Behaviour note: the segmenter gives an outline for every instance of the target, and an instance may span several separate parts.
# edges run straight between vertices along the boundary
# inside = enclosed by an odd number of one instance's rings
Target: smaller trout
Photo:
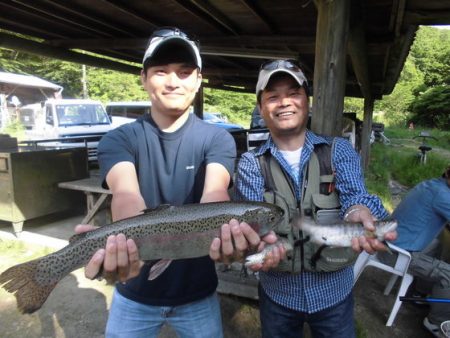
[[[318,224],[309,219],[304,219],[300,224],[300,228],[305,235],[310,237],[310,241],[317,244],[338,247],[350,247],[352,238],[363,236],[371,238],[376,238],[381,241],[384,241],[384,237],[386,233],[394,231],[397,227],[397,222],[394,220],[378,221],[374,221],[375,231],[369,231],[363,227],[362,223],[354,223],[344,222],[335,224],[325,225]]]
[[[374,232],[366,230],[361,223],[351,223],[345,222],[338,224],[323,225],[315,223],[310,220],[303,220],[300,225],[300,229],[304,232],[304,236],[309,236],[309,240],[316,244],[338,247],[350,247],[352,238],[356,237],[365,236],[371,238],[376,238],[382,242],[386,233],[396,230],[397,224],[396,220],[378,221],[374,222],[375,228]],[[285,239],[280,238],[275,244],[266,245],[261,252],[247,256],[245,262],[245,266],[248,267],[255,264],[263,264],[267,256],[272,250],[274,247],[282,245],[288,254],[293,248],[291,243]]]

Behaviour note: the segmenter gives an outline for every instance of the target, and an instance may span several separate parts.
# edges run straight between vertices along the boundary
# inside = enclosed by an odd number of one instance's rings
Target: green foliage
[[[57,84],[63,87],[63,97],[68,98],[82,98],[82,84],[81,80],[82,76],[82,65],[74,63],[68,62],[42,57],[42,64],[32,68],[34,75],[38,76],[49,81]]]
[[[256,103],[256,99],[254,94],[238,93],[229,91],[206,88],[204,90],[204,111],[219,112],[225,115],[232,122],[237,123],[247,128],[250,125],[251,115]]]
[[[427,139],[426,143],[436,149],[434,150],[443,153],[439,148],[445,151],[450,149],[450,132],[442,130],[436,129],[430,129],[424,128],[420,126],[416,126],[413,130],[405,128],[393,128],[391,127],[385,130],[385,135],[395,144],[400,142],[409,146],[416,149],[422,141],[420,138],[412,139],[416,136],[420,136],[421,132],[427,132],[436,139]],[[448,159],[450,163],[450,151],[449,152]]]
[[[1,132],[10,135],[11,137],[15,137],[20,140],[21,139],[22,139],[25,133],[25,129],[23,125],[18,121],[11,121],[13,122],[9,122]]]
[[[416,65],[424,75],[424,82],[428,87],[445,84],[449,84],[450,66],[448,57],[450,52],[450,32],[447,30],[441,30],[436,28],[421,26],[417,33],[415,43],[412,45],[410,55]]]
[[[364,100],[360,98],[346,97],[345,96],[344,103],[344,111],[347,112],[353,112],[357,113],[358,118],[363,119],[364,107]]]
[[[382,100],[376,102],[374,107],[376,112],[383,112],[378,117],[373,119],[377,122],[381,122],[388,126],[406,126],[408,121],[410,120],[410,115],[408,108],[415,98],[413,93],[416,87],[422,85],[423,75],[418,70],[410,58],[409,57],[406,61],[398,82],[393,91],[390,95],[384,96]]]
[[[418,151],[414,142],[411,148],[403,141],[403,145],[399,145],[396,141],[391,145],[386,145],[379,143],[372,144],[369,168],[366,174],[367,184],[369,191],[385,197],[389,196],[388,183],[390,179],[394,179],[404,185],[411,187],[424,180],[440,176],[448,164],[450,160],[435,149],[428,153],[427,161],[427,165],[419,165],[418,160]]]
[[[101,69],[92,67],[87,67],[87,80],[89,97],[103,102],[116,101],[133,101],[148,100],[148,95],[144,90],[141,83],[139,75],[125,74],[110,70]]]
[[[389,188],[390,172],[386,169],[388,169],[390,165],[390,161],[388,157],[385,157],[380,147],[381,144],[374,144],[371,149],[370,161],[368,169],[365,173],[365,180],[368,191],[372,194],[379,196],[387,210],[392,211],[393,207],[392,208],[391,196]]]
[[[415,101],[411,103],[410,109],[413,113],[412,120],[416,123],[428,127],[435,127],[448,130],[450,129],[450,86],[441,85],[429,89],[417,97]]]
[[[386,128],[385,135],[391,139],[391,145],[385,145],[381,143],[376,143],[371,146],[370,161],[368,169],[365,173],[366,180],[366,184],[370,193],[380,196],[385,206],[389,211],[393,210],[389,185],[389,181],[393,179],[406,186],[411,187],[425,180],[440,176],[444,170],[450,163],[450,131],[428,130],[432,136],[436,137],[437,141],[431,140],[426,142],[434,149],[427,154],[427,165],[420,165],[418,162],[418,147],[421,141],[413,140],[413,136],[418,135],[421,130],[417,128],[413,131],[403,128]]]

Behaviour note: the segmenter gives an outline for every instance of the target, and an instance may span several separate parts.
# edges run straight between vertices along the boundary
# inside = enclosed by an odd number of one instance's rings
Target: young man
[[[201,60],[197,44],[177,28],[162,28],[153,33],[143,59],[142,83],[152,103],[151,113],[130,124],[125,125],[105,135],[100,142],[98,155],[101,174],[113,195],[111,208],[114,221],[139,214],[142,210],[165,204],[177,205],[228,200],[228,189],[236,155],[234,139],[226,131],[206,123],[188,111],[201,84]],[[161,275],[152,281],[148,280],[150,267],[139,260],[136,244],[121,234],[107,238],[106,249],[98,251],[87,265],[85,273],[88,278],[94,278],[102,268],[107,279],[119,279],[122,283],[117,283],[106,329],[106,337],[156,337],[164,323],[169,323],[181,337],[222,337],[222,328],[219,302],[216,294],[217,280],[214,263],[208,256],[199,258],[173,261]],[[78,233],[87,229],[79,226]]]
[[[368,194],[364,184],[359,158],[347,140],[336,138],[333,144],[331,139],[314,134],[306,128],[308,119],[309,98],[306,78],[295,61],[285,60],[276,60],[262,65],[256,88],[257,99],[261,114],[270,132],[270,137],[266,143],[257,149],[244,154],[239,162],[236,192],[239,199],[262,201],[265,195],[265,180],[262,174],[258,158],[266,154],[276,161],[289,181],[297,203],[301,212],[306,185],[302,183],[306,177],[305,170],[316,147],[323,145],[330,145],[331,153],[331,165],[334,170],[334,181],[330,188],[334,187],[338,194],[342,214],[346,221],[362,222],[366,228],[373,229],[374,216],[380,219],[388,215],[378,198]],[[308,323],[312,330],[314,337],[355,337],[353,318],[353,301],[352,296],[353,270],[351,265],[334,271],[325,272],[309,271],[303,267],[294,273],[272,270],[260,273],[260,312],[263,337],[301,337],[304,323]],[[352,239],[352,247],[357,252],[363,249],[371,253],[383,249],[383,245],[377,240],[361,237]],[[284,250],[276,248],[273,252],[270,263],[266,263],[263,270],[276,266],[285,255]],[[287,237],[297,231],[293,228],[288,229]],[[395,239],[394,232],[387,235],[387,239]]]
[[[437,237],[444,230],[445,224],[450,223],[450,167],[448,167],[441,177],[424,181],[416,185],[402,200],[393,213],[393,217],[398,221],[398,239],[392,243],[412,253],[408,272],[419,279],[432,283],[431,298],[439,298],[450,299],[450,264],[440,259],[442,248]],[[446,303],[430,303],[430,310],[428,316],[423,321],[425,328],[438,338],[440,331],[439,327],[442,322],[450,319],[450,305]],[[393,258],[389,254],[377,255],[382,260],[389,263]]]

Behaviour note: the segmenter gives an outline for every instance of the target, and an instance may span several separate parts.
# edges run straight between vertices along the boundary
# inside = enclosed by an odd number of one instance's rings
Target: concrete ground
[[[106,285],[102,282],[86,280],[81,268],[64,279],[52,293],[42,309],[31,315],[22,315],[17,312],[14,296],[8,294],[0,300],[0,335],[1,337],[102,337],[113,290],[112,286]],[[374,338],[383,337],[395,337],[422,338],[431,337],[422,327],[421,322],[427,311],[427,307],[419,307],[410,303],[403,304],[392,327],[386,327],[385,324],[395,298],[395,293],[387,296],[383,296],[383,290],[389,278],[388,273],[368,267],[363,273],[355,287],[355,317],[363,333],[362,337]],[[61,248],[67,244],[67,240],[73,233],[73,227],[81,221],[83,215],[64,215],[60,214],[29,221],[24,223],[24,229],[19,239],[31,245],[43,245],[55,248]],[[234,296],[221,295],[221,300],[225,337],[260,337],[257,301]],[[17,238],[12,234],[12,226],[6,222],[0,222],[0,240]],[[175,336],[174,332],[166,327],[160,337],[166,338]]]

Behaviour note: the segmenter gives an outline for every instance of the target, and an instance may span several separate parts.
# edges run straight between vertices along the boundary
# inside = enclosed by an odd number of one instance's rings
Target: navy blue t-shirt
[[[161,131],[148,114],[134,122],[122,126],[104,135],[98,147],[98,158],[103,182],[111,167],[120,162],[127,161],[135,164],[141,193],[148,208],[153,208],[163,204],[180,205],[199,202],[203,191],[206,165],[212,163],[222,164],[232,176],[236,154],[235,141],[227,131],[206,123],[191,113],[185,124],[175,132],[169,133]],[[142,268],[140,275],[124,284],[116,284],[117,289],[123,296],[141,303],[160,306],[171,306],[183,304],[203,298],[214,292],[217,286],[217,278],[214,263],[208,256],[198,258],[173,261],[165,272],[152,281],[147,280],[150,266],[146,265]]]

